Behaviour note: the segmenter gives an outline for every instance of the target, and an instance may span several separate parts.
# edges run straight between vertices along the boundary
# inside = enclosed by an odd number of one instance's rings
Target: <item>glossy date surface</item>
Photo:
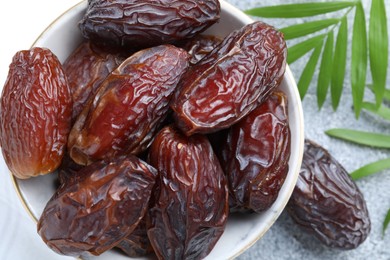
[[[184,43],[181,43],[177,46],[184,49],[189,53],[191,57],[190,62],[191,65],[195,65],[197,63],[203,58],[213,51],[222,41],[222,39],[212,35],[198,35],[191,39],[184,41]]]
[[[238,123],[232,126],[228,132],[226,141],[222,148],[221,152],[222,156],[221,165],[223,165],[228,181],[230,197],[231,210],[262,212],[270,207],[275,201],[287,175],[289,169],[288,164],[290,156],[290,151],[291,135],[289,127],[287,96],[283,93],[279,91],[275,91],[257,108],[244,118]]]
[[[151,204],[147,217],[148,235],[158,259],[201,259],[208,255],[224,231],[228,214],[228,196],[226,180],[220,165],[206,137],[198,135],[187,137],[171,126],[167,126],[159,132],[152,144],[149,155],[149,162],[159,171],[159,178],[156,182],[156,187],[151,200]]]
[[[115,246],[133,231],[144,216],[147,210],[148,204],[157,173],[155,169],[144,162],[133,156],[123,156],[114,158],[109,161],[100,161],[83,168],[76,173],[81,176],[77,180],[63,183],[47,204],[38,222],[38,233],[49,247],[57,253],[72,256],[98,255]]]
[[[343,249],[353,249],[357,247],[366,239],[370,232],[371,227],[371,223],[365,200],[362,193],[341,164],[327,151],[322,147],[309,140],[305,140],[305,150],[302,165],[297,183],[287,208],[294,221],[314,235],[327,246]]]
[[[162,45],[137,52],[127,59],[104,80],[96,94],[79,116],[74,124],[69,137],[68,148],[72,159],[77,163],[85,165],[94,161],[122,154],[139,154],[146,149],[158,128],[167,116],[170,100],[180,78],[188,66],[188,54],[183,50],[171,45]]]
[[[175,94],[171,104],[178,127],[188,135],[199,133],[206,134],[230,127],[256,108],[280,83],[284,74],[286,62],[287,48],[282,34],[272,27],[262,22],[255,22],[229,34],[218,47],[185,73],[179,84],[178,90]]]
[[[186,38],[190,38],[203,31],[219,20],[220,14],[220,5],[218,0],[206,0],[202,1],[190,0],[150,0],[146,1],[132,0],[117,0],[113,1],[105,0],[90,0],[88,3],[88,8],[79,26],[84,37],[91,40],[105,45],[120,46],[129,46],[132,48],[144,48],[169,43]]]
[[[141,257],[149,255],[153,255],[153,249],[147,235],[146,218],[144,217],[133,231],[116,246],[120,249],[130,257]]]
[[[35,47],[29,50],[17,52],[13,58],[3,90],[1,98],[0,121],[0,141],[3,155],[6,163],[11,172],[18,178],[25,179],[54,171],[60,164],[65,151],[67,140],[71,125],[72,100],[67,80],[61,65],[56,56],[48,49]]]
[[[88,99],[95,94],[98,88],[105,78],[107,76],[125,59],[118,54],[112,54],[98,48],[88,41],[85,41],[78,46],[67,59],[64,63],[63,67],[69,83],[70,90],[72,94],[73,102],[73,107],[72,118],[74,121],[81,112],[87,102]]]

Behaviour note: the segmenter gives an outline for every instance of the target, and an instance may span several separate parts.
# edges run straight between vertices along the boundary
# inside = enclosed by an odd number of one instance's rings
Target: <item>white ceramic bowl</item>
[[[206,259],[229,259],[239,255],[261,238],[276,220],[285,207],[289,199],[295,185],[301,164],[304,140],[303,127],[303,118],[301,102],[294,79],[288,66],[280,88],[287,94],[289,101],[289,114],[291,133],[291,155],[289,163],[289,172],[277,199],[270,209],[260,214],[238,215],[230,214],[225,232],[209,255]],[[33,45],[50,48],[59,58],[63,62],[82,40],[77,24],[85,12],[87,1],[83,1],[67,11],[57,19],[41,34]],[[37,221],[47,202],[55,191],[55,184],[56,174],[51,174],[25,180],[14,179],[15,188],[25,207],[33,219]],[[223,37],[232,31],[254,21],[227,2],[221,1],[222,12],[220,21],[209,29],[205,34],[212,34]],[[111,250],[98,257],[98,259],[129,259],[118,252]]]

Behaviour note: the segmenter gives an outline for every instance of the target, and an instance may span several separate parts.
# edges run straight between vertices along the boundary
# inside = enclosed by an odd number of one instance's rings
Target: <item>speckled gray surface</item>
[[[255,244],[237,258],[242,260],[247,259],[265,259],[269,260],[292,259],[330,259],[335,260],[358,259],[390,260],[390,229],[382,238],[382,224],[386,213],[390,206],[390,169],[367,178],[358,180],[357,184],[365,196],[372,223],[372,230],[367,240],[358,249],[347,251],[330,249],[322,245],[315,239],[301,230],[290,218],[285,211],[267,233]],[[327,101],[322,109],[318,109],[315,89],[319,66],[309,90],[303,102],[303,106],[305,121],[305,136],[324,146],[341,162],[348,171],[352,171],[370,162],[390,157],[390,151],[383,149],[373,149],[349,143],[328,137],[323,131],[333,128],[346,128],[385,133],[390,134],[390,123],[368,113],[363,112],[359,120],[355,120],[352,105],[349,75],[348,71],[340,107],[335,113],[332,109],[330,102]],[[264,0],[227,0],[232,4],[242,10],[254,7],[289,3],[298,1]],[[279,28],[302,21],[297,19],[261,19]],[[308,56],[297,61],[290,66],[296,79],[299,79],[300,74],[308,59]],[[371,1],[363,0],[365,10],[368,15]],[[353,19],[353,11],[348,15],[350,30]],[[387,12],[390,15],[390,1],[385,1]],[[387,85],[390,89],[390,70],[388,70]],[[387,23],[390,24],[390,16]],[[295,43],[291,41],[289,45]],[[317,18],[309,18],[312,20]],[[367,98],[369,99],[369,92]]]

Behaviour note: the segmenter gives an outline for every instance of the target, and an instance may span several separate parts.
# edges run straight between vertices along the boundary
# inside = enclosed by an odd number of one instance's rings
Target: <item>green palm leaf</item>
[[[262,7],[250,9],[245,11],[246,14],[260,17],[269,18],[293,18],[306,17],[318,15],[336,11],[349,7],[356,5],[359,1],[334,1],[330,2],[323,2],[307,3],[289,4],[274,6]]]
[[[369,46],[369,51],[370,65],[374,88],[375,88],[376,101],[376,105],[379,106],[383,98],[386,85],[386,81],[388,62],[388,36],[387,23],[386,10],[384,0],[372,0],[370,16],[369,32],[368,36]]]
[[[334,42],[334,36],[333,31],[332,31],[328,33],[328,34],[323,53],[322,58],[319,75],[318,78],[317,91],[317,95],[318,107],[321,108],[326,98],[329,87],[332,71],[333,46]]]
[[[294,62],[310,51],[315,48],[322,42],[325,37],[325,33],[320,35],[316,36],[288,48],[288,53],[287,62],[290,64]]]
[[[366,165],[352,172],[350,175],[353,180],[357,180],[361,178],[366,177],[371,175],[382,171],[386,169],[390,169],[390,158],[385,159],[381,160],[380,160]]]
[[[348,29],[347,18],[345,15],[341,21],[338,33],[334,52],[333,65],[331,81],[331,90],[332,106],[335,111],[339,104],[342,92],[345,75],[346,67],[347,54],[348,34]]]
[[[348,129],[339,129],[335,128],[337,129],[332,129],[325,131],[326,134],[333,137],[352,142],[358,144],[375,147],[382,148],[390,148],[390,135],[387,135],[375,133],[360,131]]]
[[[356,117],[358,118],[362,107],[365,84],[366,80],[367,64],[367,43],[366,22],[363,7],[360,1],[356,6],[354,23],[353,28],[352,44],[351,63],[351,80],[353,101],[355,112]]]
[[[364,102],[362,106],[362,108],[383,118],[390,121],[390,108],[389,108],[383,104],[381,104],[378,108],[376,104],[368,102]]]
[[[390,209],[389,209],[386,215],[385,219],[383,223],[382,235],[384,236],[386,230],[390,222]]]
[[[309,22],[304,23],[290,26],[289,27],[281,28],[280,30],[284,35],[284,39],[288,40],[304,36],[321,30],[333,25],[337,24],[339,21],[339,19],[330,18],[332,19],[327,19]]]
[[[314,74],[321,52],[322,48],[322,42],[318,42],[318,46],[316,46],[310,58],[301,75],[297,85],[298,85],[298,89],[300,94],[301,99],[303,99],[306,94],[307,91]]]

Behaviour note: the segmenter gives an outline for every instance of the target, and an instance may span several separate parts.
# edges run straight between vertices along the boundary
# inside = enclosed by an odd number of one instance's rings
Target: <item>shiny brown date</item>
[[[188,66],[188,54],[183,50],[171,45],[163,45],[143,50],[134,54],[126,60],[104,80],[97,93],[78,117],[70,133],[68,145],[70,155],[75,162],[84,165],[94,161],[111,157],[122,154],[139,154],[146,149],[161,123],[166,119],[171,97],[180,78]]]
[[[131,234],[121,241],[117,246],[119,248],[124,252],[130,257],[140,257],[153,254],[153,249],[147,235],[146,218],[143,218],[137,226],[131,233]]]
[[[272,27],[261,22],[254,22],[228,35],[217,48],[185,73],[179,84],[178,90],[175,94],[171,104],[178,127],[188,135],[196,133],[210,133],[229,127],[237,122],[258,106],[281,82],[285,69],[287,50],[283,35]]]
[[[109,161],[99,161],[84,168],[77,173],[82,177],[76,182],[70,182],[66,183],[59,188],[47,204],[38,222],[38,232],[46,244],[57,253],[72,256],[88,255],[89,254],[98,255],[115,246],[133,231],[145,214],[157,173],[155,169],[144,162],[133,156],[123,156],[114,158]]]
[[[230,197],[231,210],[250,211],[261,212],[269,208],[275,201],[287,175],[289,169],[288,164],[290,156],[290,142],[291,136],[289,127],[288,116],[287,96],[279,91],[275,91],[262,104],[242,120],[238,123],[232,126],[227,135],[227,140],[222,149],[222,158],[221,165],[223,165],[228,181]]]
[[[212,35],[199,35],[189,40],[187,40],[179,44],[178,46],[184,49],[191,55],[190,64],[194,65],[214,50],[222,41],[222,39]]]
[[[142,48],[154,46],[169,43],[186,38],[190,38],[201,32],[219,20],[220,10],[220,5],[218,0],[206,0],[202,1],[190,0],[150,0],[146,1],[126,0],[90,0],[88,3],[88,8],[79,26],[84,37],[96,42],[107,45],[120,46],[126,46]]]
[[[361,192],[342,165],[323,148],[309,140],[306,140],[303,161],[297,183],[287,208],[294,221],[314,235],[327,246],[343,249],[353,249],[359,246],[368,236],[371,228],[371,224],[365,200]]]
[[[208,255],[224,231],[228,214],[228,195],[226,181],[220,165],[212,150],[211,146],[205,136],[197,135],[187,137],[169,125],[161,130],[154,140],[150,149],[149,159],[151,164],[156,167],[159,173],[159,177],[156,181],[156,187],[151,199],[151,204],[147,217],[148,236],[159,259],[201,259]]]
[[[3,155],[6,163],[11,172],[18,178],[24,179],[54,171],[60,164],[65,151],[67,139],[71,126],[72,100],[67,80],[59,60],[50,50],[43,48],[33,48],[29,50],[17,52],[13,58],[1,97],[0,122],[0,141]]]
[[[103,81],[124,59],[118,54],[111,54],[99,49],[99,48],[93,46],[90,42],[86,41],[79,45],[67,59],[63,65],[64,70],[68,80],[73,100],[73,111],[72,115],[73,121],[80,114],[88,99],[95,94],[98,87]]]

